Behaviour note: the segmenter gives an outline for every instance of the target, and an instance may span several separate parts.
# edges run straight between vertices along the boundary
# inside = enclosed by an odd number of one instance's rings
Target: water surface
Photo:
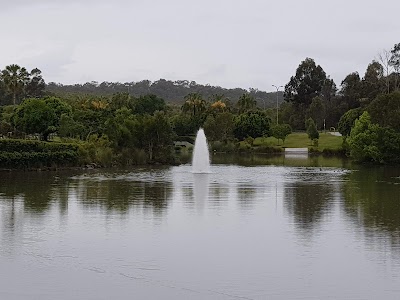
[[[391,167],[362,168],[338,159],[287,157],[243,156],[239,157],[214,155],[210,174],[192,174],[190,165],[122,170],[27,173],[0,173],[0,299],[320,299],[400,299],[400,169]]]

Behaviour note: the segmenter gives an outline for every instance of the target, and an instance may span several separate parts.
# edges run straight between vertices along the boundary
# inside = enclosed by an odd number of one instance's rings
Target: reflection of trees
[[[284,204],[289,214],[293,216],[295,225],[306,234],[310,234],[315,227],[319,224],[323,216],[328,210],[331,202],[330,201],[332,194],[332,186],[328,184],[300,182],[296,182],[291,186],[285,187],[284,194]]]
[[[2,238],[0,245],[7,247],[12,251],[14,242],[22,233],[25,219],[31,215],[39,222],[44,221],[45,213],[50,207],[53,202],[59,201],[60,205],[60,211],[63,215],[68,207],[68,187],[67,189],[68,182],[63,180],[59,181],[60,177],[51,172],[18,172],[0,173],[0,195],[1,227],[0,231]]]
[[[383,243],[382,236],[390,237],[390,243],[397,249],[399,249],[400,241],[400,180],[397,176],[399,175],[398,169],[385,167],[386,168],[368,168],[359,170],[348,175],[348,179],[344,186],[344,198],[345,196],[344,208],[346,213],[351,216],[353,221],[365,229],[366,238],[376,245]]]
[[[210,187],[210,197],[209,199],[211,204],[215,207],[222,208],[223,206],[228,204],[229,194],[229,188],[225,187],[215,184]]]
[[[171,198],[172,187],[167,185],[166,183],[144,183],[143,186],[144,203],[144,207],[148,208],[152,208],[155,212],[162,213],[167,208],[168,202]]]
[[[96,206],[106,210],[108,212],[113,212],[117,211],[121,213],[126,213],[132,207],[140,207],[146,209],[151,208],[154,212],[159,213],[163,212],[167,207],[168,201],[171,197],[171,187],[166,182],[134,182],[123,180],[111,180],[87,181],[82,181],[79,186],[78,193],[79,200],[85,207],[90,209],[96,207]]]
[[[53,173],[47,172],[12,172],[8,173],[4,173],[0,175],[0,191],[4,196],[5,199],[10,199],[11,202],[16,196],[21,196],[23,200],[25,210],[35,212],[44,212],[49,208],[51,201],[57,196],[53,194],[57,190],[57,185],[53,185],[57,180]]]
[[[256,190],[253,185],[238,184],[237,191],[237,195],[240,206],[243,208],[249,209],[253,207],[254,202],[256,198],[255,196]]]
[[[296,166],[319,167],[336,167],[340,168],[349,164],[349,161],[340,157],[326,157],[319,155],[285,155],[284,153],[278,154],[268,154],[246,153],[241,153],[239,154],[235,153],[231,154],[227,153],[220,154],[219,152],[212,155],[212,160],[213,164],[235,164],[243,166],[275,165],[284,166]]]

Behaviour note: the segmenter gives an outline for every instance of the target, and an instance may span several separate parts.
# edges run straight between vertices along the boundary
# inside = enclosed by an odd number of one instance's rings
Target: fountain
[[[206,137],[203,129],[201,127],[197,133],[195,143],[192,163],[193,173],[209,173],[210,171],[210,160],[208,146]]]

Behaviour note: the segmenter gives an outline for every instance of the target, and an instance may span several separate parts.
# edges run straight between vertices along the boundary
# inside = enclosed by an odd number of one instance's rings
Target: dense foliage
[[[400,163],[400,134],[393,129],[388,127],[382,127],[377,124],[372,123],[370,115],[365,111],[358,120],[355,121],[354,127],[351,131],[348,142],[350,149],[351,156],[358,161],[364,162],[386,163],[391,162]]]
[[[79,148],[77,144],[55,143],[48,143],[36,141],[14,140],[10,139],[0,140],[0,167],[7,167],[29,168],[46,167],[52,167],[54,166],[58,167],[75,165],[78,161],[79,155]]]
[[[355,160],[382,163],[399,162],[400,152],[400,44],[396,44],[391,51],[379,56],[379,61],[373,60],[367,67],[363,76],[353,71],[342,80],[339,90],[334,82],[312,58],[307,58],[299,64],[296,72],[285,86],[284,97],[286,101],[282,103],[282,93],[268,93],[253,89],[226,89],[184,81],[169,81],[162,79],[155,82],[145,81],[126,83],[93,82],[84,84],[66,85],[51,83],[46,86],[39,69],[35,68],[29,72],[23,67],[11,64],[0,71],[0,137],[24,138],[48,140],[55,138],[79,145],[79,163],[95,163],[107,166],[118,164],[170,163],[174,161],[174,141],[192,141],[198,129],[203,127],[214,148],[229,152],[235,149],[253,147],[254,138],[272,135],[283,142],[292,129],[307,131],[309,138],[318,146],[319,130],[338,130],[344,137],[344,147]],[[13,153],[35,153],[24,149],[22,145],[20,150],[0,150],[3,156],[7,153],[8,164],[21,156]],[[280,108],[276,107],[277,95]]]
[[[280,139],[284,143],[287,136],[291,133],[292,133],[292,129],[291,129],[290,125],[286,124],[277,124],[273,126],[272,125],[271,132],[273,137],[275,137],[278,141],[278,143]]]

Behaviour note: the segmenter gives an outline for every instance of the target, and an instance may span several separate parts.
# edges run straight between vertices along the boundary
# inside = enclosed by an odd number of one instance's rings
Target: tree
[[[124,148],[136,146],[138,142],[137,138],[138,123],[133,114],[131,110],[125,107],[122,107],[116,111],[114,115],[110,115],[106,122],[105,121],[107,135],[113,144],[115,148],[120,150]]]
[[[26,99],[22,104],[18,106],[13,117],[13,121],[17,129],[21,130],[26,133],[31,134],[40,133],[46,142],[49,134],[56,131],[56,126],[58,122],[57,116],[54,110],[48,105],[46,103],[44,99],[39,99],[34,98],[30,99]]]
[[[234,136],[239,139],[242,140],[248,137],[256,138],[257,137],[266,136],[270,136],[270,126],[271,120],[263,112],[259,111],[250,111],[239,115],[236,117],[235,121]]]
[[[149,95],[141,96],[134,100],[134,113],[143,115],[144,114],[148,114],[152,115],[153,114],[157,111],[163,111],[166,109],[166,105],[165,100],[153,94],[147,94]]]
[[[82,135],[85,131],[85,129],[84,125],[74,120],[74,119],[71,115],[67,114],[62,114],[60,118],[58,132],[59,136],[63,137],[67,137],[78,138],[76,137],[84,138],[84,136]]]
[[[72,103],[74,107],[72,115],[74,120],[80,124],[84,125],[84,130],[80,135],[86,139],[90,137],[90,135],[95,134],[101,135],[106,132],[106,128],[105,124],[107,120],[112,113],[109,102],[107,99],[99,97],[87,95],[77,97]]]
[[[313,120],[315,120],[316,126],[320,128],[322,128],[325,117],[326,108],[323,99],[318,96],[314,98],[313,99],[308,109],[308,113]]]
[[[50,97],[48,98],[29,98],[24,100],[17,108],[12,118],[13,122],[17,129],[29,134],[33,134],[37,133],[41,134],[43,139],[46,141],[48,140],[48,135],[59,130],[61,117],[64,115],[64,126],[66,121],[65,117],[70,115],[72,110],[70,106],[56,97]]]
[[[391,71],[391,54],[389,51],[385,50],[381,51],[383,52],[378,53],[378,59],[382,67],[383,73],[383,74],[385,77],[386,92],[389,93],[390,91],[390,82],[389,75]]]
[[[241,95],[238,101],[237,105],[239,108],[239,113],[242,113],[251,110],[255,109],[257,105],[257,101],[255,100],[253,96],[252,97],[249,93],[245,93]]]
[[[3,70],[1,74],[1,78],[4,83],[6,89],[12,96],[13,101],[13,105],[16,105],[17,101],[23,96],[24,88],[27,83],[29,79],[29,74],[25,68],[15,64],[13,64],[8,66]]]
[[[372,61],[368,66],[365,73],[364,77],[362,81],[362,98],[368,98],[368,103],[372,101],[376,96],[385,90],[384,85],[386,84],[383,82],[384,76],[384,68],[380,63],[376,61]]]
[[[284,97],[286,101],[291,101],[297,104],[303,104],[307,107],[309,106],[313,98],[320,94],[327,78],[326,74],[320,65],[316,65],[315,61],[310,58],[306,58],[297,68],[295,76],[292,76],[288,84],[286,84],[285,89]]]
[[[396,43],[391,51],[390,64],[393,68],[395,72],[395,82],[394,86],[396,91],[399,89],[400,79],[399,81],[400,71],[400,43],[397,44]]]
[[[230,108],[231,104],[228,98],[226,98],[224,94],[214,94],[209,98],[210,104],[211,102],[210,108],[210,112],[213,113],[219,113],[227,111],[230,111]]]
[[[378,140],[378,125],[372,124],[370,116],[368,112],[364,112],[359,119],[357,119],[348,139],[349,148],[351,157],[358,161],[373,161],[375,162],[379,161],[380,153],[377,142]]]
[[[38,68],[34,68],[29,74],[29,79],[27,83],[26,82],[25,93],[25,97],[32,98],[39,98],[44,96],[45,85],[45,81],[42,77],[41,72]]]
[[[272,126],[271,130],[272,134],[272,136],[276,138],[278,141],[278,145],[279,143],[279,139],[281,139],[284,145],[285,140],[288,135],[292,133],[292,130],[289,124],[277,124],[273,126]]]
[[[389,94],[382,94],[377,97],[371,102],[367,108],[366,108],[371,118],[372,122],[378,124],[382,127],[391,127],[400,133],[400,92],[393,92]]]
[[[134,99],[128,93],[118,92],[120,93],[113,94],[111,98],[110,104],[110,108],[113,110],[115,110],[125,107],[132,110],[133,108],[134,110]]]
[[[359,118],[363,111],[361,108],[353,108],[355,109],[351,109],[344,114],[342,116],[339,121],[338,126],[338,130],[342,135],[346,137],[349,136],[352,128],[354,126],[355,120]]]
[[[217,140],[221,141],[225,141],[232,136],[234,127],[234,115],[228,112],[224,112],[216,115],[215,116],[211,115],[208,116],[204,124],[204,129],[208,139],[211,141],[215,141]]]
[[[313,119],[312,118],[308,118],[305,123],[306,127],[306,131],[310,140],[314,141],[319,139],[319,133],[316,127],[316,125]]]
[[[172,152],[173,140],[174,134],[171,126],[164,112],[157,111],[153,116],[147,115],[142,116],[139,124],[141,130],[138,133],[138,144],[141,148],[145,150],[149,157],[150,161],[166,162],[170,162],[172,159]]]
[[[332,78],[330,80],[329,75],[325,81],[324,81],[320,94],[320,96],[324,101],[329,102],[335,97],[337,92],[337,88],[335,83]]]
[[[355,108],[360,106],[360,100],[362,92],[362,86],[360,77],[358,73],[357,72],[353,72],[346,76],[344,80],[341,83],[341,90],[340,92],[345,101],[350,109]]]
[[[203,99],[201,94],[197,93],[191,93],[185,96],[185,102],[182,107],[182,111],[185,112],[190,112],[193,116],[197,116],[204,112],[206,109],[206,103]]]
[[[171,122],[174,131],[178,136],[182,136],[195,134],[199,127],[198,127],[196,122],[190,116],[186,114],[181,113],[173,116],[172,115]]]
[[[369,113],[366,110],[355,123],[348,139],[348,143],[351,157],[357,161],[362,162],[387,163],[400,163],[400,134],[391,128],[389,127],[381,127],[377,124],[374,124],[371,120]]]

